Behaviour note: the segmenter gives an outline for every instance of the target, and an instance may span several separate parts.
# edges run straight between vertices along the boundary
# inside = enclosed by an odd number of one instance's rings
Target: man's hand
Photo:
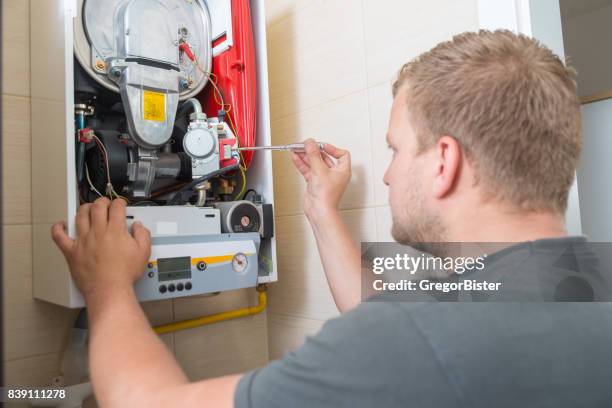
[[[76,219],[77,238],[73,240],[66,234],[64,221],[56,224],[52,227],[52,236],[68,261],[73,278],[86,300],[89,320],[90,336],[90,367],[92,382],[98,405],[107,407],[144,406],[151,407],[184,406],[199,406],[232,407],[234,392],[241,375],[235,375],[191,383],[169,350],[151,328],[133,292],[133,284],[143,273],[150,254],[150,235],[148,230],[139,223],[133,223],[131,235],[126,226],[126,203],[119,198],[111,203],[107,198],[101,198],[92,204],[85,204],[80,207]]]
[[[360,256],[359,249],[352,240],[348,230],[341,218],[338,209],[339,202],[350,180],[351,174],[351,164],[349,152],[326,143],[322,153],[319,147],[311,138],[305,142],[306,153],[293,153],[293,162],[306,181],[307,187],[304,196],[304,211],[311,224],[328,283],[338,309],[343,313],[355,307],[360,301]]]
[[[81,205],[76,217],[76,239],[71,239],[67,234],[65,228],[65,222],[56,223],[52,228],[52,237],[63,253],[69,265],[74,281],[86,300],[95,292],[108,293],[118,288],[131,288],[133,284],[144,272],[145,267],[150,255],[150,233],[142,224],[135,222],[132,226],[132,235],[128,230],[126,224],[126,203],[121,198],[111,201],[106,198],[99,198],[92,204],[85,204]]]
[[[307,182],[307,187],[304,197],[304,212],[310,219],[318,213],[333,210],[337,210],[339,202],[351,178],[351,164],[349,152],[329,144],[324,144],[324,152],[320,151],[318,144],[313,139],[306,139],[305,144],[306,153],[293,153],[292,158],[296,167]]]

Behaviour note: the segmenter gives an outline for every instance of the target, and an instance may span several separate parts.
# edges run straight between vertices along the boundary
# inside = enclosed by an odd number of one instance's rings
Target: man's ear
[[[436,198],[443,198],[450,194],[453,190],[458,181],[460,174],[462,159],[462,151],[459,142],[454,138],[450,136],[441,136],[436,143],[435,148],[436,171],[434,181],[433,192]]]

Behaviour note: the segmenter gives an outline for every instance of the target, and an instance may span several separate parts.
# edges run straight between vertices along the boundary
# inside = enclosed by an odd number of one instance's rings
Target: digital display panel
[[[159,281],[165,281],[183,279],[191,279],[191,257],[177,257],[175,258],[161,258],[157,260],[158,272]]]

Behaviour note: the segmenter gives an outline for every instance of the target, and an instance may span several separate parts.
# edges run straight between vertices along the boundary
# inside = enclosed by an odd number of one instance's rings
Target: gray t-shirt
[[[612,407],[612,303],[496,302],[491,299],[481,303],[431,302],[366,302],[341,317],[328,321],[317,335],[308,338],[302,347],[265,367],[248,373],[240,380],[235,395],[235,406],[255,408],[294,407],[504,407]],[[518,269],[556,268],[541,260],[559,258],[557,243],[571,242],[567,239],[544,240],[521,244],[506,250],[495,259],[509,275]]]

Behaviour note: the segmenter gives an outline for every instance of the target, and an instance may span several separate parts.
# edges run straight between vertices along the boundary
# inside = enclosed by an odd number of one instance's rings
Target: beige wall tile
[[[53,377],[60,375],[59,369],[61,357],[61,353],[48,353],[46,354],[38,355],[20,359],[5,362],[5,367],[6,385],[15,386],[29,386],[34,387],[51,386]]]
[[[37,300],[32,299],[31,226],[27,225],[3,226],[4,238],[4,301],[5,337],[6,343],[5,358],[9,360],[28,356],[61,351],[66,345],[67,337],[79,310],[72,310]]]
[[[67,14],[64,0],[31,0],[30,17],[30,36],[37,40],[29,42],[31,63],[31,98],[48,99],[64,103],[66,85],[65,81],[66,61],[64,52],[72,50],[66,50],[66,32],[65,27],[72,24],[72,17]]]
[[[294,0],[265,0],[266,22],[268,27],[269,26],[284,18],[296,13],[305,7],[309,6],[317,2],[314,0],[302,0],[298,1]]]
[[[277,218],[276,226],[278,269],[279,280],[270,286],[270,296],[269,307],[270,313],[281,313],[298,317],[324,319],[338,315],[338,312],[330,292],[321,263],[315,241],[306,217],[300,215]]]
[[[375,205],[384,205],[388,204],[388,187],[384,184],[383,179],[384,175],[392,157],[392,153],[387,145],[386,138],[392,101],[391,82],[386,82],[368,89],[368,93],[370,124],[370,136],[372,148],[373,176],[373,183],[375,195]]]
[[[422,52],[426,51],[441,41],[450,39],[454,34],[466,31],[473,31],[478,29],[477,10],[477,0],[432,0],[428,1],[414,0],[397,1],[393,0],[362,0],[364,13],[365,45],[368,85],[372,86],[394,78],[402,65]]]
[[[366,91],[361,91],[272,122],[273,142],[280,144],[302,141],[308,137],[334,144],[350,151],[352,164],[352,179],[340,203],[340,209],[362,208],[374,204],[372,149],[369,134],[368,100]],[[275,179],[275,207],[277,215],[302,214],[302,202],[305,182],[292,163],[290,154],[276,153],[273,160]]]
[[[26,224],[31,223],[32,216],[31,211],[31,149],[30,126],[30,100],[26,97],[3,95],[2,100],[2,153],[3,157],[2,164],[3,202],[3,224]]]
[[[196,380],[243,372],[265,365],[268,360],[268,354],[266,337],[267,333],[266,317],[265,313],[257,315],[181,331],[175,333],[175,354],[179,362],[191,380]]]
[[[270,312],[280,314],[312,319],[324,320],[338,315],[338,311],[328,286],[317,248],[315,240],[306,217],[301,215],[277,218],[277,229],[279,281],[270,287]],[[357,245],[362,241],[376,241],[376,226],[372,221],[375,216],[374,208],[341,211],[341,215]]]
[[[304,342],[306,337],[316,334],[324,324],[324,320],[308,319],[288,315],[273,313],[268,313],[268,332],[270,361],[280,358],[288,351],[298,349]]]
[[[250,317],[239,318],[234,320],[182,331],[174,332],[174,350],[177,358],[190,378],[195,380],[234,373],[243,372],[264,365],[268,361],[266,313]],[[224,292],[214,296],[196,296],[174,300],[174,322],[255,305],[257,301],[257,292],[253,289],[243,289],[228,292]]]
[[[268,25],[268,57],[271,116],[274,120],[365,88],[366,81],[361,7],[355,2],[348,2],[344,0],[328,0],[324,1],[314,1],[308,7],[300,8],[299,12],[288,14]]]
[[[66,108],[63,102],[32,98],[31,103],[31,129],[33,142],[32,147],[32,219],[34,224],[53,223],[66,218],[68,212],[66,175],[67,173],[68,159],[65,142],[57,143],[55,138],[64,138],[66,134]],[[49,160],[50,156],[54,160]]]
[[[30,95],[30,64],[29,45],[30,41],[29,24],[29,14],[30,4],[29,0],[2,0],[2,92],[8,94],[26,96]]]
[[[174,310],[173,315],[174,321],[184,320],[246,307],[253,306],[257,303],[257,291],[253,288],[224,292],[211,296],[205,295],[180,298],[174,300]]]

